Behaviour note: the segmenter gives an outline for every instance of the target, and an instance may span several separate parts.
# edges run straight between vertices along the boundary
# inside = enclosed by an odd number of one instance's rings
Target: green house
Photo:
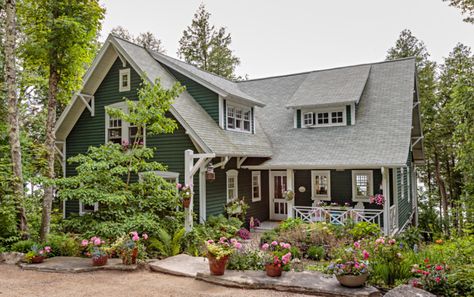
[[[187,89],[177,98],[169,113],[180,126],[173,134],[148,136],[144,139],[145,145],[157,148],[154,160],[167,164],[168,172],[155,172],[172,181],[192,181],[195,193],[193,207],[201,222],[211,215],[222,214],[227,201],[243,197],[249,205],[248,216],[264,221],[299,217],[308,221],[328,221],[342,225],[348,219],[378,223],[387,235],[401,232],[408,224],[417,222],[416,165],[422,164],[424,159],[415,63],[413,58],[321,70],[243,81],[232,81],[201,70],[189,64],[110,35],[85,76],[82,90],[77,93],[58,120],[56,128],[57,147],[65,176],[74,175],[76,170],[64,160],[79,153],[85,153],[90,146],[98,146],[110,141],[119,143],[132,137],[135,129],[119,119],[111,119],[105,112],[105,106],[121,107],[124,103],[123,98],[136,99],[142,75],[152,82],[159,78],[165,87],[171,87],[177,80]],[[65,218],[72,213],[82,214],[97,210],[101,205],[86,205],[79,201],[65,201],[63,206]],[[211,182],[206,180],[206,170],[212,162],[216,179]],[[382,194],[385,202],[381,205],[373,202],[372,196]],[[185,161],[185,151],[191,159],[191,164]]]

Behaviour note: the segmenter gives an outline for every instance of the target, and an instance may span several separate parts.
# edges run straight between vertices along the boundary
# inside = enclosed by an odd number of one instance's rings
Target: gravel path
[[[0,297],[78,297],[102,296],[121,297],[164,296],[191,296],[195,297],[214,296],[244,297],[270,296],[274,297],[293,296],[306,296],[304,295],[264,290],[247,290],[217,286],[189,278],[179,277],[145,271],[132,272],[100,271],[88,273],[70,274],[63,274],[26,271],[12,265],[0,264]]]

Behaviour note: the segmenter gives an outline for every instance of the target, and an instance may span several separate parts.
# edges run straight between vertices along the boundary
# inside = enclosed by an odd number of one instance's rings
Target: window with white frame
[[[251,132],[251,126],[252,116],[250,107],[245,107],[231,104],[227,104],[226,112],[227,118],[227,129],[229,130],[247,132]]]
[[[129,90],[131,89],[130,82],[130,68],[126,68],[128,69],[123,69],[119,70],[119,92],[131,91]]]
[[[81,216],[85,214],[94,212],[98,211],[98,202],[97,202],[93,204],[88,204],[84,203],[81,201],[79,201],[79,215],[81,215]]]
[[[301,120],[302,122],[302,127],[314,127],[335,126],[339,126],[346,125],[346,107],[339,107],[337,108],[331,108],[312,110],[303,111],[303,116]]]
[[[331,199],[330,188],[330,171],[326,170],[328,171],[313,171],[311,172],[312,180],[312,199],[315,200],[325,200],[329,201]]]
[[[353,201],[369,201],[371,195],[373,195],[373,175],[372,170],[353,170],[352,173],[352,183]]]
[[[238,171],[233,169],[227,171],[226,174],[227,180],[226,178],[227,192],[227,200],[228,202],[234,199],[238,198]]]
[[[146,137],[144,129],[139,129],[135,126],[128,123],[119,118],[115,118],[106,113],[106,143],[110,142],[120,144],[129,143],[127,144],[132,144],[136,141],[145,143],[145,139]],[[127,106],[125,102],[121,102],[114,104],[108,106],[110,107],[120,109],[127,111]]]
[[[261,200],[261,172],[259,171],[253,171],[252,174],[252,202],[262,201]]]

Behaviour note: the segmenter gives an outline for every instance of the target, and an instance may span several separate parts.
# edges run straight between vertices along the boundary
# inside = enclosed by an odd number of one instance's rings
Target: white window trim
[[[317,200],[330,201],[331,199],[331,178],[330,171],[328,170],[321,171],[323,170],[316,171],[318,170],[315,170],[311,171],[311,178],[312,200]],[[327,193],[326,195],[316,194],[316,189],[314,186],[314,180],[316,176],[326,176],[328,181],[328,186]]]
[[[343,107],[326,108],[303,110],[301,111],[302,115],[300,120],[301,122],[301,127],[306,128],[332,127],[333,126],[346,126],[347,124],[346,106],[341,106]],[[343,114],[343,122],[341,123],[331,123],[332,119],[331,114],[333,112],[342,112]],[[319,113],[328,113],[328,119],[329,123],[327,124],[318,124],[317,121],[317,114]],[[312,125],[305,125],[304,122],[304,115],[308,113],[312,113],[314,114],[313,121],[315,118],[315,123],[314,120]]]
[[[125,140],[129,141],[129,127],[130,127],[129,123],[123,120],[122,121],[122,128],[121,126],[122,134],[121,132],[122,136],[121,135],[122,142]],[[106,145],[109,141],[108,138],[109,134],[108,131],[110,127],[110,116],[105,110],[105,141]],[[128,113],[128,107],[126,103],[127,102],[119,102],[106,106],[107,107],[119,109],[120,109],[125,112]],[[146,146],[146,127],[144,127],[143,130],[143,136],[142,134],[143,141],[143,145]]]
[[[307,112],[303,113],[303,121],[302,126],[306,127],[310,127],[314,125],[315,124],[313,120],[314,120],[314,113],[312,112]],[[311,124],[305,124],[305,119],[306,115],[310,115],[311,119]]]
[[[119,92],[123,92],[132,90],[131,89],[131,85],[130,87],[131,81],[130,72],[130,68],[126,68],[128,69],[120,69],[119,72]],[[123,87],[123,75],[127,75],[127,87]]]
[[[179,173],[177,172],[159,171],[150,171],[161,177],[165,179],[173,179],[177,184],[179,181]],[[142,177],[145,172],[140,172],[138,173],[139,177],[139,181],[141,182],[142,181]]]
[[[239,132],[252,134],[253,133],[252,129],[252,125],[256,124],[251,122],[254,121],[254,120],[252,116],[252,108],[249,106],[239,104],[226,100],[225,121],[226,130]],[[228,112],[229,108],[240,109],[242,109],[242,127],[241,129],[235,128],[235,121],[234,124],[234,128],[229,128],[228,123]],[[250,124],[249,129],[248,131],[243,129],[243,121],[244,123],[243,117],[245,112],[249,111],[249,120]],[[235,120],[235,110],[234,112],[234,122]]]
[[[226,190],[227,202],[232,201],[230,200],[234,199],[238,198],[238,171],[234,169],[233,169],[226,171]],[[234,178],[235,197],[229,197],[228,192],[229,194],[229,184],[228,182],[229,178]]]
[[[79,200],[79,215],[82,216],[85,214],[90,213],[91,213],[91,211],[85,211],[83,208],[84,205],[83,204],[81,200]],[[94,205],[94,210],[93,212],[97,212],[99,207],[99,203],[97,202],[95,202]]]
[[[373,175],[373,171],[371,170],[353,170],[352,173],[352,196],[353,196],[352,200],[358,202],[369,202],[374,190]],[[357,196],[356,183],[356,175],[368,175],[368,188],[369,186],[368,196]]]
[[[252,202],[256,202],[261,201],[261,172],[259,171],[252,171],[251,189],[252,193]],[[254,186],[253,181],[254,183],[254,177],[257,177],[258,179],[258,185],[257,183],[258,189],[258,197],[255,197],[254,194]]]

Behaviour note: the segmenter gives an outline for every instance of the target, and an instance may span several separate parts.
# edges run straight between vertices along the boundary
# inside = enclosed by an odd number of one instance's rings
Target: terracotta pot
[[[35,256],[31,258],[31,263],[35,264],[42,263],[44,261],[45,257],[43,256]]]
[[[183,199],[183,207],[185,208],[189,208],[190,204],[190,199]]]
[[[282,274],[282,267],[277,265],[271,264],[266,264],[265,267],[266,272],[267,276],[274,277],[280,277]]]
[[[368,273],[364,273],[366,274],[356,275],[340,275],[336,276],[337,279],[342,286],[354,288],[352,287],[360,287],[364,285],[368,277]]]
[[[213,275],[223,275],[225,271],[228,260],[229,257],[227,256],[222,257],[219,259],[211,255],[208,255],[209,264],[210,272]]]
[[[96,257],[92,257],[92,265],[95,266],[103,266],[107,264],[108,257],[107,255],[103,255],[103,256]]]
[[[136,262],[138,254],[138,247],[135,247],[132,251],[130,255],[129,255],[126,253],[122,254],[122,263],[125,265],[131,265],[136,264]]]

